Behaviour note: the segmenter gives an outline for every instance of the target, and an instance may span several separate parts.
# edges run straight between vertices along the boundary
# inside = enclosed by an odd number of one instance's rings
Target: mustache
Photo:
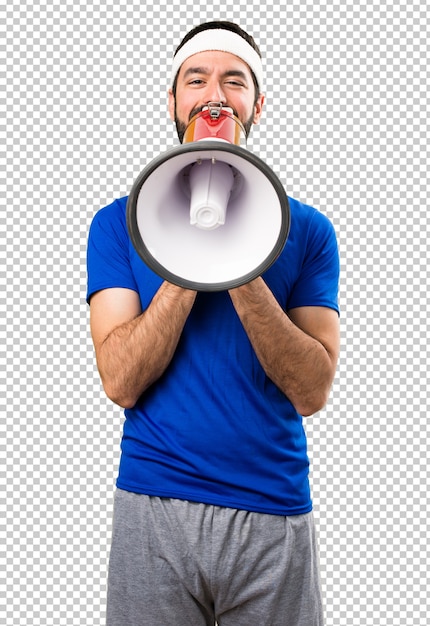
[[[199,113],[206,107],[207,107],[207,104],[203,104],[202,106],[196,107],[190,112],[188,121],[191,121],[192,118]],[[239,117],[238,113],[233,107],[229,106],[229,108],[231,108],[233,112],[233,115],[238,118]]]

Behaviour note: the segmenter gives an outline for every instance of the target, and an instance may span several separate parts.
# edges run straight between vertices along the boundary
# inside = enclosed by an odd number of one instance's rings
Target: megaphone
[[[239,145],[244,132],[243,127],[231,109],[223,107],[220,103],[209,103],[207,107],[193,117],[185,133],[183,144],[169,149],[150,162],[133,183],[127,203],[127,227],[133,246],[143,261],[162,278],[181,287],[199,291],[221,291],[238,287],[258,277],[274,263],[285,245],[290,229],[290,215],[288,199],[282,184],[275,174],[259,157]]]

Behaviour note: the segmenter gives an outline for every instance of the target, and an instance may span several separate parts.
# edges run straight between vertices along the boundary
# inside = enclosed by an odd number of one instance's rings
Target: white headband
[[[224,29],[209,29],[201,31],[189,40],[174,56],[171,77],[171,87],[180,68],[184,61],[193,55],[202,52],[213,50],[228,52],[235,55],[243,60],[250,68],[255,76],[260,92],[263,92],[263,72],[261,59],[259,55],[245,39],[239,35],[231,31]]]

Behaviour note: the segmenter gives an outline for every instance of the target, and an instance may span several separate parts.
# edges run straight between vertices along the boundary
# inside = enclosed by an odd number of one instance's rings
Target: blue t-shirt
[[[143,494],[175,498],[271,514],[292,515],[309,512],[312,508],[308,476],[309,468],[306,439],[301,417],[288,399],[266,375],[257,358],[232,304],[228,292],[199,292],[172,360],[164,374],[142,396],[132,409],[126,409],[117,486],[122,489]],[[338,310],[339,257],[335,233],[330,221],[315,209],[290,198],[291,226],[287,242],[277,261],[264,273],[263,278],[284,310],[305,306],[321,306]],[[98,212],[91,223],[88,246],[88,299],[99,290],[116,287],[138,291],[143,311],[148,306],[163,280],[144,264],[131,244],[126,227],[126,198],[121,198]]]

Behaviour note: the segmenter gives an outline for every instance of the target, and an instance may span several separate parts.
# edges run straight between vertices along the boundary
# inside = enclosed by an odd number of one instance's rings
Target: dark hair
[[[237,34],[243,38],[258,54],[261,59],[261,52],[253,37],[236,24],[228,21],[213,21],[201,24],[195,27],[185,35],[175,51],[175,55],[189,40],[202,31],[216,29],[225,29]],[[251,69],[251,73],[255,88],[255,100],[257,100],[259,93],[259,87],[255,75]],[[176,74],[172,87],[173,95],[176,95],[177,80],[177,76]]]

